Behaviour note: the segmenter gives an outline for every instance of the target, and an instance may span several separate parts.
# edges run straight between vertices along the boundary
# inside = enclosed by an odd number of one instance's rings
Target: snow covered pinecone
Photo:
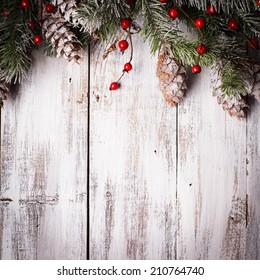
[[[212,71],[211,82],[213,89],[213,96],[216,96],[219,104],[222,105],[222,108],[229,113],[230,116],[234,116],[238,118],[238,119],[242,119],[246,118],[246,114],[249,107],[246,102],[243,96],[239,93],[233,96],[230,96],[223,93],[221,89],[221,80],[215,69],[215,71]]]
[[[3,101],[7,99],[7,96],[9,92],[9,90],[5,82],[0,81],[0,108],[3,107]]]
[[[182,100],[186,92],[187,88],[187,76],[185,67],[180,63],[179,63],[177,59],[173,57],[169,46],[164,45],[161,50],[159,54],[157,66],[157,71],[156,73],[160,83],[160,88],[163,94],[165,100],[169,105],[173,106],[178,103]]]
[[[71,61],[75,62],[80,63],[81,59],[80,50],[81,52],[81,45],[74,32],[71,30],[72,26],[63,16],[58,9],[55,13],[51,14],[45,14],[43,23],[42,28],[44,34],[46,39],[50,41],[52,46],[56,51],[58,57],[63,56],[67,61],[71,62]]]

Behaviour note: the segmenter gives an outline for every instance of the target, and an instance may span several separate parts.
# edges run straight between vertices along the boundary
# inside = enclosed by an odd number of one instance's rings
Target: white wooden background
[[[185,99],[177,108],[171,108],[163,101],[156,75],[156,57],[151,57],[148,44],[135,37],[134,70],[122,80],[122,89],[111,93],[107,86],[119,76],[122,66],[127,60],[128,54],[113,53],[106,61],[102,61],[103,48],[92,49],[84,54],[84,62],[80,65],[68,66],[62,59],[46,58],[40,53],[35,54],[34,65],[27,81],[19,89],[13,89],[12,93],[1,112],[1,179],[0,202],[0,259],[245,259],[260,259],[260,148],[260,104],[251,103],[251,113],[246,121],[239,121],[228,116],[218,105],[216,99],[212,97],[208,71],[204,69],[203,74],[189,77],[189,90]]]

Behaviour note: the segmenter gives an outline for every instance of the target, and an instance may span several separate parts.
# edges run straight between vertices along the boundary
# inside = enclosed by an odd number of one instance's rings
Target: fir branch
[[[251,35],[253,34],[259,36],[260,34],[260,13],[250,13],[240,12],[238,15],[239,21],[242,25],[242,29],[245,34],[250,36]]]
[[[0,45],[0,79],[5,81],[11,83],[21,82],[30,67],[31,63],[30,53],[33,46],[32,35],[27,23],[28,22],[27,15],[21,11],[20,6],[17,6],[17,3],[11,2],[8,7],[9,15],[8,17],[3,17],[1,14],[0,23],[0,38],[1,36]]]
[[[219,38],[219,47],[217,51],[217,61],[215,66],[218,70],[221,80],[221,89],[224,94],[230,96],[234,96],[238,94],[243,95],[247,95],[247,84],[246,82],[247,74],[250,70],[250,61],[246,54],[246,50],[243,46],[243,42],[241,41],[239,42],[236,37],[223,37],[223,36]]]
[[[130,8],[124,1],[116,0],[107,1],[103,0],[82,0],[77,13],[77,18],[81,26],[81,30],[97,37],[98,36],[101,40],[105,40],[112,34],[116,32],[118,24],[121,19],[130,15]]]
[[[220,70],[221,84],[221,89],[223,93],[224,94],[228,96],[234,96],[238,94],[243,95],[247,95],[247,92],[246,83],[243,76],[241,72],[232,65],[232,63],[228,62],[222,66]]]
[[[171,46],[172,53],[181,64],[186,65],[192,65],[198,63],[199,60],[202,65],[208,66],[212,64],[216,57],[214,50],[213,44],[209,44],[208,51],[205,55],[201,56],[197,53],[196,49],[200,42],[198,39],[188,39],[184,33],[178,29],[173,20],[168,17],[167,12],[164,8],[159,2],[155,0],[151,1],[146,0],[142,0],[143,4],[143,15],[144,19],[143,28],[143,33],[146,39],[150,39],[151,50],[153,54],[160,49],[162,45],[166,43]],[[185,16],[185,21],[191,21],[190,17]],[[194,22],[193,24],[192,22],[191,27],[195,28]]]
[[[199,10],[203,10],[205,11],[208,5],[211,4],[215,7],[217,8],[217,10],[225,13],[229,15],[230,15],[234,13],[243,11],[244,12],[250,12],[255,11],[256,7],[256,1],[254,0],[245,0],[247,1],[239,0],[188,0],[190,1],[184,0],[175,0],[174,2],[179,6],[183,5],[187,5],[189,7],[194,7],[198,9]]]
[[[199,55],[197,51],[197,46],[200,44],[196,40],[178,39],[175,44],[171,44],[171,49],[173,54],[179,61],[180,62],[185,65],[192,65],[199,64],[207,67],[208,66],[212,65],[214,61],[215,61],[217,56],[215,48],[212,44],[211,47],[208,43],[207,47],[208,51],[204,54],[203,55]]]
[[[142,32],[145,38],[150,40],[151,52],[154,53],[159,50],[164,43],[170,44],[175,43],[177,38],[182,38],[180,35],[181,32],[178,29],[174,24],[172,20],[168,17],[167,12],[164,8],[159,1],[153,0],[150,1],[146,0],[142,0],[142,5],[143,27]]]

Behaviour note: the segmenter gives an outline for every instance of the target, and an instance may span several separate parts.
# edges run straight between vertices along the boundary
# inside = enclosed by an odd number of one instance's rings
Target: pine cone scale
[[[186,92],[187,88],[187,83],[186,85],[187,77],[186,70],[183,65],[182,65],[172,56],[169,46],[164,45],[161,50],[159,54],[156,73],[160,83],[160,89],[162,92],[165,100],[171,107],[178,103],[182,100]]]

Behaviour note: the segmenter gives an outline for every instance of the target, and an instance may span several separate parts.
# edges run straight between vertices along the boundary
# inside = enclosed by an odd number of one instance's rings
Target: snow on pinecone
[[[75,0],[52,0],[52,4],[56,6],[57,10],[63,17],[66,21],[72,23],[73,25],[77,25],[76,13],[77,7],[77,1]]]
[[[165,100],[169,105],[173,106],[178,103],[182,100],[186,92],[187,88],[187,76],[185,67],[177,61],[177,59],[172,56],[170,48],[168,46],[164,45],[161,50],[159,54],[157,66],[157,71],[156,73],[160,83],[160,88],[163,94]]]
[[[250,81],[249,80],[247,88],[249,95],[254,96],[260,103],[260,65],[259,63],[255,63],[252,68],[252,75]]]
[[[44,19],[42,27],[43,32],[46,38],[51,41],[52,47],[57,51],[57,57],[63,56],[67,61],[80,63],[81,57],[80,52],[81,50],[80,43],[75,34],[71,29],[72,25],[65,19],[58,9],[55,13],[51,14],[44,13]]]
[[[9,90],[5,82],[0,81],[0,109],[3,105],[3,101],[7,99],[7,96],[9,92]]]
[[[211,82],[213,89],[213,96],[216,96],[219,104],[222,105],[222,108],[229,113],[230,116],[234,116],[240,119],[246,118],[246,113],[249,108],[249,107],[246,102],[242,95],[239,93],[233,96],[230,96],[223,93],[221,89],[221,80],[215,68],[215,71],[212,71]]]

